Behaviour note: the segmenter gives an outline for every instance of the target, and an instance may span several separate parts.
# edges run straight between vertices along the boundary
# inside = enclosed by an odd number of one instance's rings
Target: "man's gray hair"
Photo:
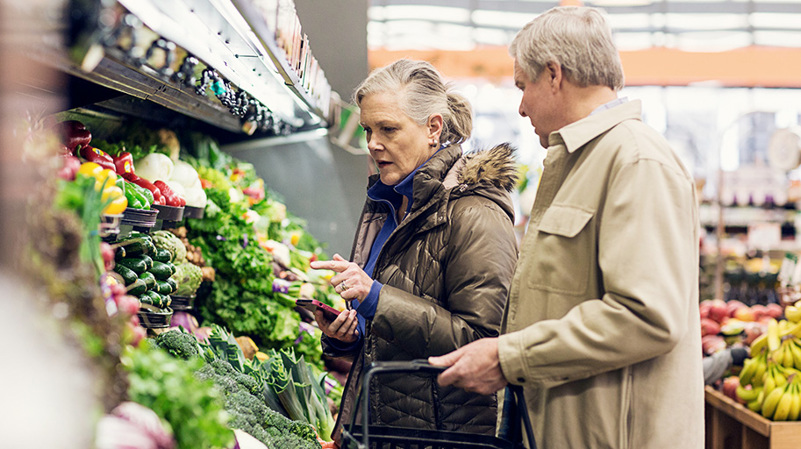
[[[509,48],[509,53],[532,81],[536,80],[549,62],[559,64],[567,79],[582,87],[597,85],[607,86],[618,92],[624,85],[624,75],[618,51],[613,41],[611,29],[600,10],[587,7],[566,6],[553,8],[540,15],[524,26],[515,37]]]

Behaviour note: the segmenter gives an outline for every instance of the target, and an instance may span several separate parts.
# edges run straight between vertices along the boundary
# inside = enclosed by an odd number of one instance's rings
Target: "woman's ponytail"
[[[472,130],[472,107],[468,100],[462,95],[450,90],[447,94],[447,101],[449,116],[445,119],[446,125],[443,134],[448,133],[440,138],[443,142],[448,141],[453,144],[460,144],[470,137]]]

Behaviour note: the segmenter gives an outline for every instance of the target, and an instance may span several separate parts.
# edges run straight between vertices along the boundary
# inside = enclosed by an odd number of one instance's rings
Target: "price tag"
[[[747,239],[748,248],[760,250],[769,250],[779,247],[781,240],[781,228],[779,223],[755,223],[748,226]]]
[[[781,286],[786,287],[792,286],[796,279],[796,271],[798,267],[798,256],[795,254],[787,252],[784,256],[780,270],[778,274],[778,279]]]

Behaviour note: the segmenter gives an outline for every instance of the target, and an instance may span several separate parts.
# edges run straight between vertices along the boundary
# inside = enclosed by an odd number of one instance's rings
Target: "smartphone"
[[[304,308],[313,312],[317,309],[322,309],[326,318],[332,321],[338,316],[340,312],[332,307],[320,302],[320,301],[313,299],[308,299],[303,298],[299,299],[296,299],[296,305]]]

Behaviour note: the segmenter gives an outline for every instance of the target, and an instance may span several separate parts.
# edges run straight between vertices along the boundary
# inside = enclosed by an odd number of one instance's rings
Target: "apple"
[[[740,308],[747,307],[749,307],[747,305],[738,300],[730,300],[726,302],[728,315],[730,317],[734,317],[735,311]]]
[[[722,392],[727,396],[737,401],[740,401],[736,392],[737,387],[740,383],[738,376],[729,376],[724,379],[722,383]]]
[[[752,310],[755,316],[755,317],[754,321],[758,321],[763,317],[768,317],[772,316],[770,315],[766,306],[761,304],[756,304],[752,306],[751,307],[751,311]]]
[[[706,335],[702,337],[702,348],[704,355],[711,355],[722,350],[726,349],[726,344],[725,340],[722,336],[718,335]]]
[[[782,306],[778,304],[774,303],[770,303],[765,306],[767,314],[773,318],[778,320],[782,317],[784,310]]]
[[[702,336],[711,335],[717,335],[720,331],[720,324],[713,320],[709,318],[701,318],[701,330]]]
[[[725,301],[718,299],[713,299],[710,303],[708,315],[709,318],[719,323],[723,321],[724,318],[728,317],[728,311],[727,306]]]
[[[758,317],[756,312],[753,307],[743,307],[738,309],[734,313],[733,318],[741,321],[750,322],[757,321]]]

